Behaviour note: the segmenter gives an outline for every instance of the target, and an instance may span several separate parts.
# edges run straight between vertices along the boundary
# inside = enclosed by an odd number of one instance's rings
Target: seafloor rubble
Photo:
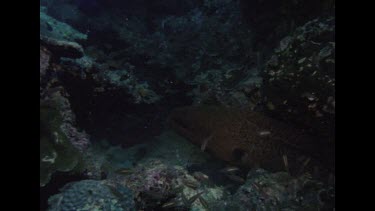
[[[41,0],[40,23],[40,187],[50,195],[41,199],[42,209],[57,210],[312,210],[330,210],[334,209],[335,77],[335,33],[334,3],[328,0],[316,1],[263,1],[223,0],[183,1],[177,4],[171,0],[153,1],[125,1],[80,0],[72,1]],[[59,182],[62,177],[72,179]]]
[[[273,173],[259,168],[254,168],[246,174],[239,169],[232,167],[228,167],[223,163],[218,162],[170,130],[159,137],[154,146],[148,145],[130,147],[126,149],[110,146],[106,143],[102,143],[98,146],[92,146],[102,150],[96,152],[96,156],[104,158],[98,164],[107,175],[106,179],[98,180],[85,180],[69,183],[61,189],[59,194],[49,197],[50,210],[70,210],[72,206],[77,210],[98,209],[123,210],[245,210],[251,208],[258,210],[270,209],[275,210],[306,210],[329,209],[333,207],[334,199],[333,183],[323,182],[313,179],[309,173],[292,176],[285,171]]]

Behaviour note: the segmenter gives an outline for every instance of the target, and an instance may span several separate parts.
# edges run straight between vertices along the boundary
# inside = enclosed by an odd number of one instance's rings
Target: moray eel
[[[259,167],[274,171],[289,170],[296,172],[300,169],[305,167],[306,160],[316,161],[311,157],[319,157],[319,151],[316,145],[317,141],[291,126],[267,117],[260,113],[238,109],[219,106],[190,106],[178,108],[172,111],[168,119],[168,124],[173,130],[193,143],[201,147],[201,149],[207,151],[217,158],[235,165],[246,167]],[[310,165],[315,162],[309,162]]]

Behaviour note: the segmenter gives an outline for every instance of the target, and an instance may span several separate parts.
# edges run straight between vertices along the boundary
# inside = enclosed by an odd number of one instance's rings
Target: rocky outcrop
[[[270,115],[283,121],[294,123],[307,131],[320,137],[322,140],[334,142],[335,108],[335,18],[315,19],[296,29],[295,32],[281,40],[279,45],[274,54],[268,62],[264,72],[264,83],[262,88],[265,99],[266,109]]]

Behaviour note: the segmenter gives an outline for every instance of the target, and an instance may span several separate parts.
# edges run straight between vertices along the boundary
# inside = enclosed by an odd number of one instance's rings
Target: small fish
[[[246,182],[245,181],[242,177],[235,175],[231,174],[227,174],[229,175],[225,175],[231,180],[242,184]]]
[[[207,191],[204,191],[200,192],[189,198],[188,201],[187,200],[189,206],[191,206],[191,204],[193,204],[202,194],[206,192]]]
[[[173,202],[168,202],[164,204],[163,203],[162,208],[170,208],[175,207],[175,203]]]
[[[200,183],[196,181],[189,179],[184,179],[183,181],[184,185],[185,185],[191,188],[196,189],[199,187]]]
[[[206,200],[201,196],[199,196],[199,200],[201,204],[202,204],[205,209],[209,210],[209,206]]]
[[[313,101],[317,98],[313,95],[315,94],[309,93],[305,92],[307,93],[303,93],[302,96],[303,97],[307,98],[309,101]]]
[[[303,163],[300,170],[299,171],[298,175],[302,174],[304,169],[306,165],[310,162],[311,158],[310,157],[306,159],[307,160],[303,162],[305,163]]]
[[[194,178],[200,181],[207,181],[209,180],[209,176],[208,176],[205,174],[201,172],[194,172],[193,174]]]
[[[237,167],[233,166],[231,167],[227,167],[220,170],[221,173],[228,173],[235,172],[241,170]]]
[[[161,208],[173,208],[179,206],[178,202],[174,200],[167,202],[161,206],[163,207]]]
[[[271,132],[269,131],[260,131],[259,134],[261,136],[267,136],[271,134]]]
[[[201,151],[204,152],[208,143],[208,141],[212,139],[213,135],[210,135],[209,137],[204,140],[201,146]]]
[[[133,169],[129,168],[122,168],[115,170],[116,175],[117,174],[126,175],[132,174],[134,172]]]
[[[288,160],[286,155],[281,156],[283,157],[283,160],[286,171],[289,172]]]

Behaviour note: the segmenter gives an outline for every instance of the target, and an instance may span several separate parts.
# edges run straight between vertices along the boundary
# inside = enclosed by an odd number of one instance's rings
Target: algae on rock
[[[52,174],[56,171],[60,171],[64,172],[71,171],[78,163],[80,159],[80,153],[72,144],[61,130],[62,119],[61,115],[58,110],[54,108],[46,106],[41,105],[40,110],[40,178],[40,186],[46,185],[49,181]]]

